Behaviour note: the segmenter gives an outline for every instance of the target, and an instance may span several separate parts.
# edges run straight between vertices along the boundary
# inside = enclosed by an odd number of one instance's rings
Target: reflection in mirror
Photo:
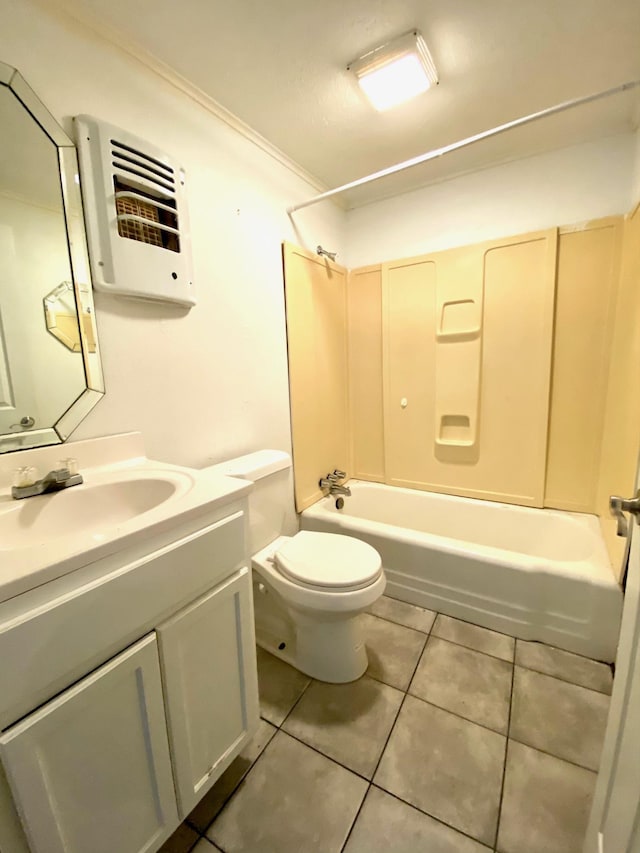
[[[0,452],[62,441],[99,399],[103,390],[78,180],[75,146],[14,69],[0,63],[0,262]]]
[[[79,323],[73,283],[69,281],[64,281],[45,296],[44,301],[46,328],[56,339],[73,352],[78,353],[82,352]],[[81,319],[89,353],[96,353],[96,338],[93,317],[89,308],[82,310]],[[80,292],[88,290],[85,285],[80,285]]]

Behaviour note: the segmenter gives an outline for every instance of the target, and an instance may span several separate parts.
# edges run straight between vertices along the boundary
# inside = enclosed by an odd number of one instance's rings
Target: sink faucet
[[[338,495],[351,496],[351,491],[349,487],[338,483],[339,480],[343,480],[346,476],[346,472],[336,469],[331,473],[327,474],[326,477],[321,479],[318,484],[322,490],[328,489],[330,495]]]
[[[59,468],[49,472],[41,479],[30,485],[12,487],[12,497],[15,499],[21,499],[41,495],[48,492],[57,491],[83,483],[83,476],[77,473],[72,474],[68,468]]]

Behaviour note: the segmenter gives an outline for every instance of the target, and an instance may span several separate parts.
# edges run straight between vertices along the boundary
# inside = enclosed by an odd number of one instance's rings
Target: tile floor
[[[366,676],[350,685],[330,685],[312,680],[259,649],[258,655],[262,721],[253,740],[164,847],[162,853],[372,853],[580,853],[601,750],[612,683],[610,667],[539,643],[525,642],[385,597],[363,616],[370,663]]]

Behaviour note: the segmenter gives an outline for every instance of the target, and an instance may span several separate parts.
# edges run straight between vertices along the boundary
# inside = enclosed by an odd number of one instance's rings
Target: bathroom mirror
[[[15,69],[0,62],[0,453],[63,442],[103,395],[104,391],[84,227],[75,145]]]

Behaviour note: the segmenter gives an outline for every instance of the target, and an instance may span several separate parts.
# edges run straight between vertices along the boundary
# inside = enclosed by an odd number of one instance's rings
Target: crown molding
[[[34,0],[35,3],[53,13],[71,20],[81,26],[146,68],[196,103],[309,185],[320,192],[326,191],[328,187],[251,127],[213,98],[117,28],[105,23],[76,0]],[[344,206],[338,203],[339,208]]]

